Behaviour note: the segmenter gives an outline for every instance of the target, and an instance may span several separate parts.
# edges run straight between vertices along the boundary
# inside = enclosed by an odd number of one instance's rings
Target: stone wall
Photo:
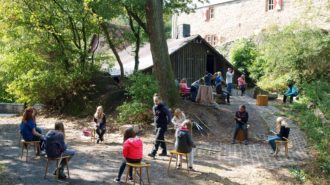
[[[24,104],[14,103],[0,103],[0,113],[4,113],[17,114],[21,114],[23,112],[24,108]]]
[[[217,41],[215,45],[217,45],[244,37],[248,37],[259,33],[268,26],[275,25],[283,26],[294,20],[298,20],[301,23],[303,19],[307,21],[306,17],[313,17],[310,13],[306,12],[308,4],[304,0],[300,1],[292,0],[283,0],[282,6],[281,10],[270,10],[266,11],[266,0],[237,0],[213,5],[214,11],[214,18],[210,18],[207,22],[203,17],[203,9],[205,12],[206,7],[196,8],[195,13],[187,14],[180,14],[176,19],[176,25],[186,24],[190,24],[191,35],[200,34],[203,38],[207,35],[216,35]],[[328,17],[329,13],[323,5],[326,2],[323,0],[313,0],[314,10],[314,23],[323,28],[329,30],[330,26],[326,22],[326,17]],[[311,22],[309,18],[309,22]]]

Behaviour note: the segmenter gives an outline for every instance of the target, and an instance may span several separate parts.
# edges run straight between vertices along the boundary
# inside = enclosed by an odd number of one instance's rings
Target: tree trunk
[[[120,67],[120,75],[122,79],[124,76],[124,70],[122,62],[118,53],[110,37],[107,24],[104,22],[102,23],[100,24],[102,25],[100,25],[105,36],[109,46],[112,51],[113,52]]]
[[[141,36],[140,32],[141,28],[139,24],[136,29],[134,26],[133,20],[131,16],[129,16],[129,24],[134,36],[136,40],[135,41],[135,58],[134,73],[138,71],[139,61],[139,53],[141,41]]]
[[[175,104],[178,97],[178,93],[175,86],[174,75],[172,71],[172,68],[168,52],[168,48],[165,37],[163,18],[163,0],[146,0],[145,10],[146,12],[147,26],[149,35],[150,45],[154,66],[154,73],[159,84],[160,88],[160,94],[164,101],[171,106]]]

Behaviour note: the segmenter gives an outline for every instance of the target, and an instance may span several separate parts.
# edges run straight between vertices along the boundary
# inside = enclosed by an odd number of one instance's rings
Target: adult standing
[[[246,82],[245,75],[243,74],[238,78],[237,82],[238,80],[238,84],[240,91],[241,89],[241,96],[243,96],[245,92],[247,84]]]
[[[191,99],[194,103],[196,100],[196,98],[200,84],[200,80],[201,79],[197,80],[191,84],[190,92],[191,94]]]
[[[227,91],[229,94],[230,96],[231,94],[231,93],[233,86],[233,80],[234,72],[232,68],[228,68],[228,70],[226,74],[226,79]]]
[[[155,130],[156,134],[155,143],[152,151],[147,155],[154,158],[157,153],[159,146],[162,148],[162,153],[158,155],[161,156],[167,156],[167,151],[166,146],[165,139],[164,135],[167,130],[167,126],[171,121],[171,115],[168,109],[161,101],[161,99],[157,93],[153,97],[154,104],[153,108],[154,122],[156,128]]]

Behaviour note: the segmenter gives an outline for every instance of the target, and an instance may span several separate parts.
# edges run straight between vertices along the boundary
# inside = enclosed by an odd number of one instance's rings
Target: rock
[[[278,98],[278,94],[276,93],[269,93],[268,95],[268,99],[271,100],[276,100]]]
[[[128,125],[124,125],[120,127],[119,128],[120,133],[123,134],[125,133],[125,130],[131,127],[133,127],[134,130],[137,134],[140,130],[138,125],[134,125],[126,124]]]
[[[253,88],[253,98],[256,99],[257,95],[267,95],[270,93],[266,91],[257,86]]]

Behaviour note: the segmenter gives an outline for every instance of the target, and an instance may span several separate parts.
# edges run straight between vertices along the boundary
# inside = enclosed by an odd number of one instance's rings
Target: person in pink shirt
[[[120,182],[121,177],[125,169],[127,161],[129,163],[140,163],[142,159],[143,155],[143,145],[142,140],[138,137],[136,137],[136,134],[133,128],[129,128],[125,131],[124,136],[123,151],[122,151],[124,159],[125,158],[120,167],[119,172],[117,178],[114,179],[115,182]],[[133,180],[132,173],[132,168],[130,168],[129,171],[129,179],[132,180]]]
[[[186,95],[186,94],[190,94],[190,89],[187,84],[187,82],[185,78],[183,78],[180,82],[179,86],[180,88],[180,93],[182,93]]]
[[[241,77],[238,78],[238,84],[239,88],[241,91],[241,96],[243,96],[245,92],[247,84],[245,79],[245,75],[243,74],[242,73]]]

